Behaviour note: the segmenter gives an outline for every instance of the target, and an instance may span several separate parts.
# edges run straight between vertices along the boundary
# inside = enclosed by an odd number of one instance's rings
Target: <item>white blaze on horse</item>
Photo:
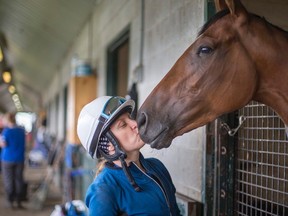
[[[218,13],[202,27],[197,38],[176,62],[171,69],[154,89],[144,102],[139,111],[137,119],[141,138],[146,142],[158,149],[169,146],[174,138],[206,124],[214,120],[221,115],[234,111],[245,106],[252,100],[265,104],[273,109],[282,119],[287,126],[288,123],[288,33],[282,29],[268,22],[263,18],[248,12],[239,0],[217,0],[216,5]]]

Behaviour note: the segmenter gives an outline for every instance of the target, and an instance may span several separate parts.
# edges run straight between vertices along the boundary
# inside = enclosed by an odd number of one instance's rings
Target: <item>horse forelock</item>
[[[223,17],[229,14],[231,12],[228,9],[220,11],[214,15],[203,25],[201,29],[198,33],[198,37],[199,36],[204,33],[207,29],[217,21]]]

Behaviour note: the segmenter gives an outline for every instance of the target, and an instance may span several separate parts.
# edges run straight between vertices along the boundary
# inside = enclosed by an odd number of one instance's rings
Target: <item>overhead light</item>
[[[12,97],[13,101],[15,102],[19,101],[19,97],[18,94],[14,94]]]
[[[16,90],[15,86],[14,85],[10,85],[8,88],[8,91],[11,93],[9,94],[14,94]]]
[[[1,46],[0,48],[0,62],[2,62],[4,57],[3,54]]]
[[[21,102],[19,98],[18,94],[13,94],[12,96],[12,100],[13,100],[16,107],[17,111],[22,111],[23,109]]]
[[[10,71],[4,71],[2,74],[3,81],[6,83],[10,83],[12,79],[12,76]]]

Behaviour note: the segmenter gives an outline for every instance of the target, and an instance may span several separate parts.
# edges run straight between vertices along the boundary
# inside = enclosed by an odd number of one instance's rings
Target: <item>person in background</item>
[[[92,158],[103,158],[102,165],[94,181],[89,187],[86,193],[86,204],[89,210],[89,215],[105,216],[128,215],[140,215],[179,216],[180,212],[176,202],[175,194],[176,190],[173,184],[170,174],[162,162],[155,158],[144,158],[140,151],[144,144],[139,135],[136,121],[130,116],[134,109],[135,105],[133,100],[129,100],[119,97],[104,96],[96,99],[83,107],[78,118],[77,129],[78,136],[84,148],[88,151]]]
[[[46,126],[47,126],[47,121],[46,116],[43,120],[42,118],[39,128],[37,129],[36,140],[36,149],[37,149],[42,152],[43,156],[46,158],[50,149],[49,137]]]
[[[4,117],[3,114],[0,114],[0,138],[1,140],[1,135],[4,128],[3,117]],[[1,153],[2,149],[0,146],[0,174],[1,172],[1,156],[2,154]]]
[[[18,208],[23,208],[21,203],[22,195],[22,191],[24,183],[23,180],[24,163],[25,157],[25,128],[21,127],[16,124],[15,113],[9,113],[4,116],[4,125],[5,127],[2,132],[0,141],[0,145],[2,149],[2,173],[4,186],[6,194],[6,201],[5,205],[9,208],[13,208],[13,202],[16,201]]]

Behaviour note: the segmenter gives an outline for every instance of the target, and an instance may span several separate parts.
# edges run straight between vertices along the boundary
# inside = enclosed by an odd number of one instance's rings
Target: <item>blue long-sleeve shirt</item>
[[[2,149],[2,161],[6,162],[23,163],[25,159],[24,154],[25,156],[25,129],[21,127],[17,126],[10,128],[5,128],[2,132],[2,136],[5,142],[6,142],[6,146]]]
[[[126,215],[133,216],[131,215],[168,216],[176,216],[180,214],[176,201],[175,194],[176,190],[173,184],[169,173],[165,167],[158,159],[152,158],[144,159],[142,155],[140,157],[140,161],[147,173],[143,173],[133,162],[129,167],[130,171],[136,182],[143,191],[136,192],[129,182],[123,170],[115,165],[106,165],[106,166],[89,187],[86,194],[86,204],[89,209],[89,215],[94,216],[107,216]]]

